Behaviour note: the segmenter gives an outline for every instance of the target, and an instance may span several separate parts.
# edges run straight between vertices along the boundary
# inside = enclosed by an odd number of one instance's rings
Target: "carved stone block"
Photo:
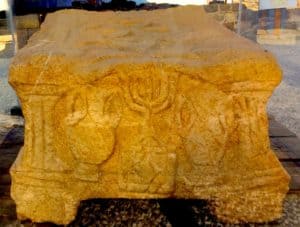
[[[19,96],[25,118],[25,144],[11,170],[12,180],[11,195],[16,202],[19,219],[29,218],[37,222],[50,221],[64,225],[74,219],[80,201],[92,198],[197,198],[211,200],[212,210],[221,220],[235,223],[248,221],[263,222],[281,217],[282,202],[288,190],[289,177],[270,148],[266,110],[266,102],[281,78],[281,71],[272,55],[261,49],[258,45],[238,36],[207,17],[201,7],[179,7],[165,10],[120,12],[90,12],[75,10],[64,10],[48,15],[40,31],[33,35],[25,48],[21,49],[14,59],[10,69],[10,82]]]

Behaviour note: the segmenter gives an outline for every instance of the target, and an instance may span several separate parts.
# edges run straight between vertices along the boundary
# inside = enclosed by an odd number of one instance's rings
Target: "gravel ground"
[[[275,117],[276,120],[284,125],[296,134],[300,139],[300,41],[298,40],[296,45],[292,46],[278,46],[264,45],[264,48],[268,50],[275,55],[283,71],[283,79],[280,85],[276,89],[271,98],[268,104],[268,112]]]
[[[9,113],[12,107],[17,105],[17,99],[15,93],[8,83],[7,78],[7,73],[8,67],[10,60],[9,58],[0,58],[0,113]]]

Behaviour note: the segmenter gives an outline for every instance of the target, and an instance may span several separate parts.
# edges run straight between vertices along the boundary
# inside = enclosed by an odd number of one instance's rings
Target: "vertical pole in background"
[[[8,6],[6,12],[7,22],[8,20],[8,25],[10,32],[12,36],[12,40],[14,48],[14,55],[17,53],[18,49],[18,44],[17,37],[13,15],[13,0],[3,0],[6,1]],[[22,112],[18,98],[17,99],[17,106],[12,107],[10,111],[11,111],[11,115],[18,115],[22,116]]]
[[[237,34],[241,35],[241,24],[242,10],[242,0],[240,0],[239,3],[238,17],[237,26]]]
[[[5,0],[3,1],[7,1],[7,5],[8,5],[6,12],[6,13],[8,24],[9,29],[12,36],[12,38],[14,49],[14,53],[15,55],[18,49],[18,45],[16,32],[15,25],[13,17],[13,12],[12,8],[13,4],[13,0]]]

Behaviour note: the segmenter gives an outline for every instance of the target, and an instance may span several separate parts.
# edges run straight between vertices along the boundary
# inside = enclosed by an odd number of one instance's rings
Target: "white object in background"
[[[7,11],[9,9],[8,2],[7,0],[0,0],[0,11]]]
[[[259,2],[259,6],[260,10],[268,9],[283,8],[296,8],[297,6],[297,0],[260,0]]]

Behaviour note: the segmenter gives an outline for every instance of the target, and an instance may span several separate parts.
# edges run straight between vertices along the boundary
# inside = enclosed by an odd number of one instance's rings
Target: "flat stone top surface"
[[[232,32],[216,22],[205,13],[202,7],[196,6],[186,6],[160,10],[148,11],[108,12],[91,12],[80,10],[62,10],[48,15],[39,32],[33,35],[27,46],[19,51],[12,64],[10,82],[35,84],[40,83],[61,83],[70,79],[69,75],[77,75],[82,78],[89,78],[91,74],[102,75],[113,66],[121,64],[159,64],[171,66],[177,70],[197,72],[204,79],[216,84],[236,82],[251,80],[256,81],[271,81],[278,82],[281,76],[281,72],[276,62],[271,54],[265,51],[258,45]],[[45,73],[41,76],[41,71],[50,73]]]

